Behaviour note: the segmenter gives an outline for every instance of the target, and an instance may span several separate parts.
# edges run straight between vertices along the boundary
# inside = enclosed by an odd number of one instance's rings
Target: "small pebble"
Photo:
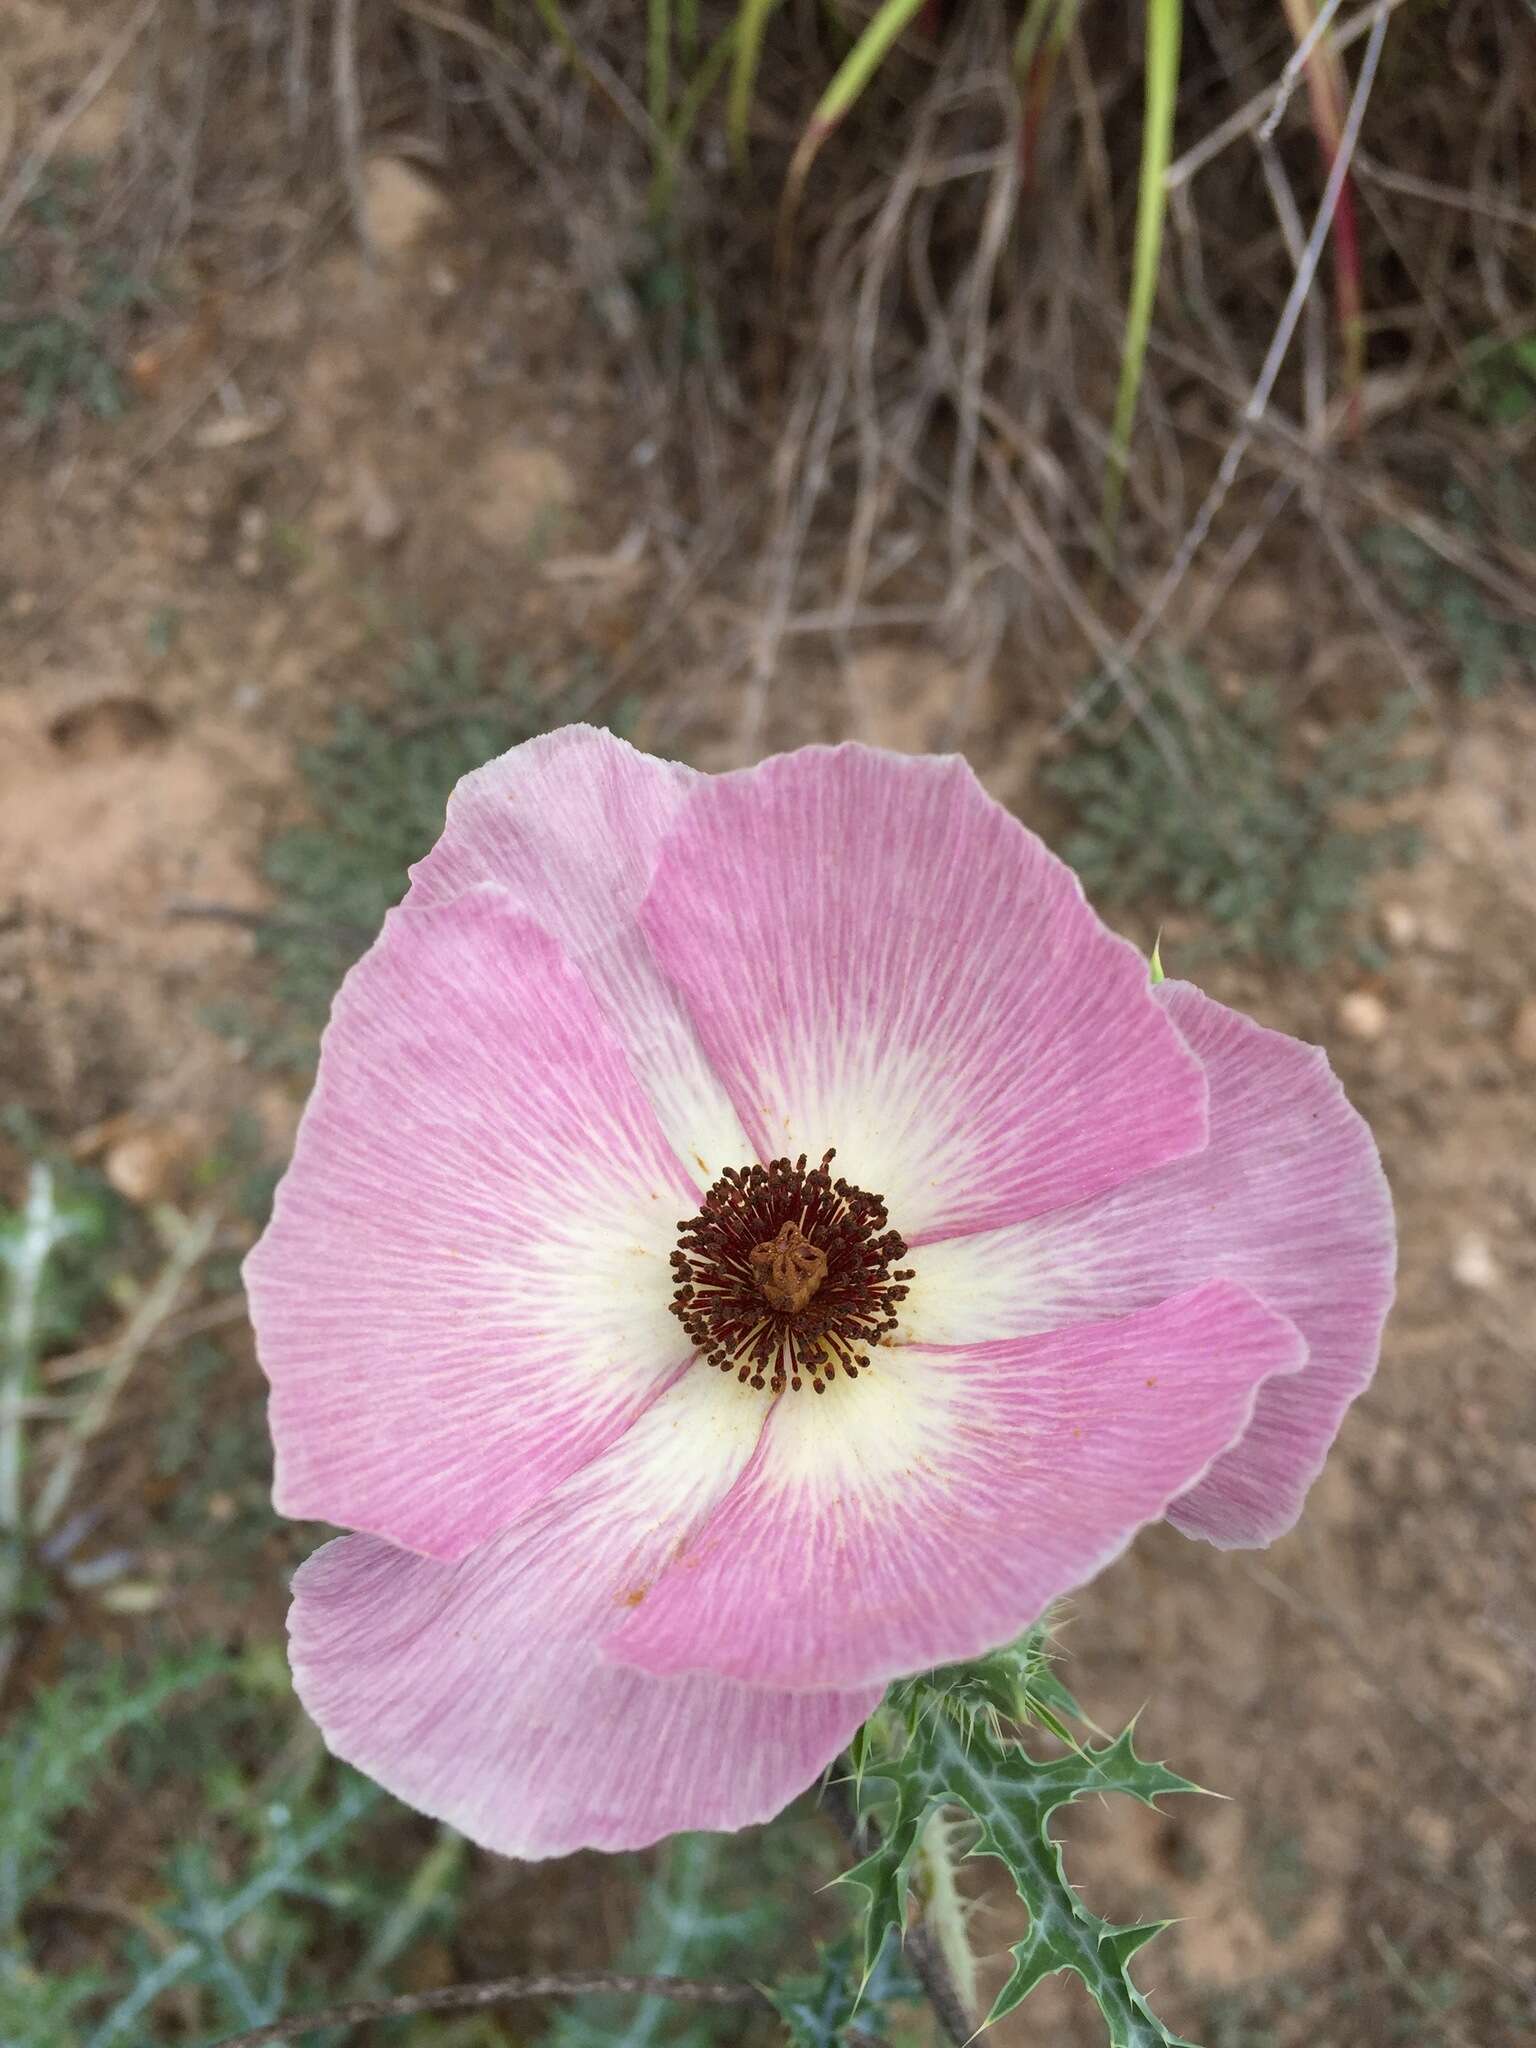
[[[1387,1027],[1388,1013],[1382,998],[1367,990],[1356,990],[1343,997],[1338,1006],[1337,1019],[1340,1028],[1349,1036],[1363,1043],[1374,1043],[1382,1037]]]
[[[1413,910],[1404,903],[1390,902],[1381,906],[1380,921],[1384,934],[1391,945],[1400,950],[1406,950],[1414,946],[1419,936],[1419,922]]]
[[[1474,1292],[1489,1292],[1498,1284],[1499,1272],[1487,1239],[1478,1232],[1468,1232],[1458,1241],[1451,1262],[1452,1276],[1462,1286]]]
[[[387,547],[399,538],[404,528],[404,514],[375,471],[363,460],[355,465],[351,486],[353,506],[358,526],[364,538],[376,546]]]

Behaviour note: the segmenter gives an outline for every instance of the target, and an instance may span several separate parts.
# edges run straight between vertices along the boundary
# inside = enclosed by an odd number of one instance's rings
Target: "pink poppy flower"
[[[276,1441],[278,1508],[350,1528],[297,1573],[291,1631],[295,1684],[331,1747],[414,1805],[500,1851],[526,1857],[639,1846],[677,1829],[731,1829],[772,1816],[837,1756],[894,1676],[978,1654],[1016,1635],[1157,1517],[1220,1545],[1264,1545],[1292,1525],[1348,1406],[1372,1375],[1393,1279],[1392,1209],[1373,1143],[1320,1054],[1173,982],[1154,989],[1140,955],[1098,922],[1072,874],[982,790],[963,761],[814,748],[717,777],[645,757],[600,731],[571,727],[515,750],[460,783],[441,840],[338,997],[293,1161],[247,1275]]]

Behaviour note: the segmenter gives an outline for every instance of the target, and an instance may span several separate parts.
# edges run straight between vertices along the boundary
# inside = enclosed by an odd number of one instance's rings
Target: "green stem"
[[[1126,331],[1104,491],[1102,526],[1105,545],[1111,548],[1117,528],[1127,467],[1130,435],[1136,413],[1159,274],[1166,207],[1165,175],[1170,161],[1182,30],[1182,0],[1148,0],[1145,69],[1145,104],[1131,292],[1127,312]]]
[[[670,0],[648,0],[647,101],[650,118],[658,133],[665,132],[670,102],[670,43],[671,33]]]
[[[727,109],[727,134],[732,157],[740,171],[746,168],[748,153],[748,127],[763,38],[769,19],[783,0],[742,0],[737,18],[735,47]]]
[[[671,122],[658,147],[650,198],[650,212],[653,222],[662,221],[669,214],[676,185],[678,167],[700,113],[719,80],[738,38],[740,23],[734,23],[725,30],[700,63],[684,89]]]

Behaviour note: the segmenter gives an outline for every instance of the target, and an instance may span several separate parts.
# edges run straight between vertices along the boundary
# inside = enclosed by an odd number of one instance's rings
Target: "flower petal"
[[[986,794],[960,758],[918,759],[850,746],[808,749],[697,785],[663,844],[640,918],[761,1158],[837,1149],[837,1172],[886,1200],[892,1223],[910,1243],[1009,1222],[1095,1193],[1197,1147],[1204,1139],[1204,1075],[1150,995],[1145,962],[1095,918],[1073,874]]]
[[[438,1557],[454,1558],[486,1539],[618,1435],[684,1365],[690,1349],[668,1307],[676,1222],[698,1199],[582,979],[549,936],[484,888],[437,908],[393,911],[378,942],[346,979],[323,1044],[319,1075],[269,1227],[245,1265],[260,1358],[271,1382],[279,1510],[367,1531]]]
[[[1306,1349],[1295,1328],[1240,1288],[1218,1282],[1126,1318],[983,1347],[880,1349],[869,1374],[833,1382],[824,1396],[781,1395],[752,1468],[608,1644],[614,1657],[658,1674],[704,1669],[757,1685],[857,1685],[980,1653],[1023,1630],[1058,1596],[1090,1578],[1196,1480],[1247,1425],[1259,1383],[1301,1365]]]
[[[641,753],[607,731],[572,724],[516,747],[462,779],[450,797],[443,834],[431,852],[413,868],[409,903],[437,905],[489,881],[506,891],[516,908],[552,933],[584,976],[609,1027],[626,1049],[670,1143],[707,1186],[726,1166],[744,1163],[752,1153],[732,1106],[705,1059],[675,993],[660,974],[635,917],[651,879],[658,846],[699,777],[695,770]]]
[[[951,1342],[957,1330],[990,1339],[1131,1310],[1208,1279],[1222,1276],[1249,1287],[1300,1329],[1310,1348],[1306,1371],[1265,1386],[1248,1432],[1169,1513],[1177,1527],[1226,1547],[1267,1544],[1293,1526],[1349,1405],[1372,1378],[1393,1290],[1395,1235],[1390,1194],[1369,1128],[1347,1101],[1321,1050],[1262,1027],[1183,983],[1167,982],[1157,991],[1170,1016],[1206,1068],[1210,1084],[1210,1142],[1204,1151],[1070,1211],[928,1249],[907,1303],[907,1323],[924,1341]]]
[[[637,1598],[750,1457],[762,1423],[762,1398],[707,1370],[679,1381],[617,1446],[486,1547],[453,1566],[411,1556],[369,1538],[347,1537],[324,1548],[297,1573],[290,1631],[295,1685],[333,1750],[409,1802],[497,1852],[524,1857],[638,1848],[678,1829],[733,1829],[770,1818],[820,1773],[879,1702],[880,1689],[792,1694],[756,1690],[704,1675],[661,1679],[610,1664],[596,1646],[609,1620]]]

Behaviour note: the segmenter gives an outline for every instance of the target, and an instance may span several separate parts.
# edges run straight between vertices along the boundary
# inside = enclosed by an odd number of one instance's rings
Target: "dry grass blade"
[[[358,72],[358,33],[357,0],[336,0],[332,23],[331,76],[338,145],[355,234],[368,255],[374,254],[363,169],[363,114]]]
[[[94,66],[44,129],[36,144],[23,160],[9,186],[0,197],[0,241],[8,234],[21,210],[35,190],[62,143],[81,116],[98,99],[159,10],[160,0],[142,0],[104,49]]]
[[[325,2030],[429,2013],[461,2013],[487,2010],[510,2003],[601,1995],[669,1998],[684,2004],[721,2007],[755,2007],[765,2012],[772,2009],[763,1993],[752,1984],[725,1980],[704,1980],[586,1971],[509,1978],[478,1984],[465,1984],[382,1999],[355,2000],[253,2028],[222,2040],[215,2048],[268,2048]]]
[[[1228,444],[1215,477],[1140,618],[1116,649],[1119,663],[1132,664],[1163,621],[1172,600],[1209,535],[1268,408],[1278,376],[1310,292],[1376,76],[1393,0],[1380,0],[1323,198],[1261,370],[1240,416],[1238,429]],[[1079,717],[1087,710],[1093,690],[1084,693],[1077,711]],[[1094,690],[1105,679],[1102,675],[1094,680]]]
[[[112,1350],[43,1483],[30,1521],[35,1534],[44,1535],[53,1527],[68,1502],[90,1444],[109,1425],[121,1393],[159,1328],[175,1311],[186,1282],[209,1249],[219,1224],[218,1212],[208,1207],[188,1220],[175,1219],[175,1240],[160,1273],[147,1289]]]

